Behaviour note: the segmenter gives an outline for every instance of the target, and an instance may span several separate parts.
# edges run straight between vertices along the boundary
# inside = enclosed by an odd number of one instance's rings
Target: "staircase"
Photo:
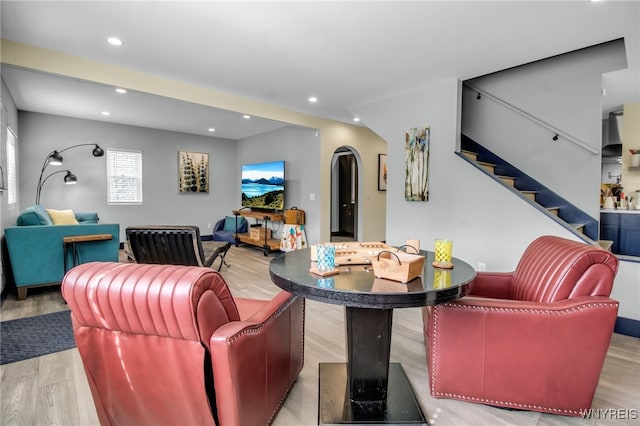
[[[479,169],[549,217],[589,244],[598,245],[599,226],[598,221],[520,170],[466,136],[462,135],[461,150],[458,155]]]

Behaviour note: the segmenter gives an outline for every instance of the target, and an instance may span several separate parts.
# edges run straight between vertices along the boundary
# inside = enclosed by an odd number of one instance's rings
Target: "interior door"
[[[345,236],[354,237],[355,229],[356,207],[357,194],[356,193],[357,184],[356,161],[353,154],[339,156],[339,184],[338,188],[339,214],[339,234]]]

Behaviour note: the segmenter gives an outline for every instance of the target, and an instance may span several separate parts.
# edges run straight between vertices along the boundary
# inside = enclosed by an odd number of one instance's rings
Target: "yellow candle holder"
[[[448,269],[453,268],[452,257],[452,251],[453,241],[449,239],[436,239],[434,244],[435,260],[432,264],[435,267]]]

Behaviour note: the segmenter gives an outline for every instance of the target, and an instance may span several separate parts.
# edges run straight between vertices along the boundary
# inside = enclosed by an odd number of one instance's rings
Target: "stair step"
[[[512,166],[509,162],[488,150],[463,134],[462,139],[463,145],[458,153],[470,162],[513,191],[517,191],[521,199],[531,204],[542,214],[546,213],[548,217],[582,238],[597,246],[597,237],[591,234],[597,234],[597,220],[590,217],[572,204],[570,200],[565,200],[555,194],[540,182]],[[567,220],[571,216],[573,221],[580,223],[571,223]]]
[[[580,232],[584,234],[584,224],[578,223],[571,223],[570,225],[575,229]]]
[[[608,251],[612,251],[611,250],[613,244],[613,241],[609,240],[599,240],[597,243],[597,245],[601,247],[603,249]]]
[[[555,216],[559,216],[559,208],[557,207],[547,207],[546,210],[550,213]]]
[[[487,171],[492,174],[494,174],[496,165],[491,163],[479,161],[477,161],[478,166],[479,165]]]
[[[497,177],[503,181],[503,182],[512,187],[515,187],[515,178],[510,176],[506,176],[496,175]]]
[[[477,161],[477,153],[471,151],[463,150],[460,152],[468,158],[474,161]]]

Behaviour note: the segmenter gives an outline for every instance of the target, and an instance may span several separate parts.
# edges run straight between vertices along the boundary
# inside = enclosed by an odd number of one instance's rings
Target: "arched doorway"
[[[353,241],[358,239],[358,225],[359,201],[358,197],[359,177],[359,156],[351,147],[343,146],[335,150],[332,160],[331,183],[331,241]]]

